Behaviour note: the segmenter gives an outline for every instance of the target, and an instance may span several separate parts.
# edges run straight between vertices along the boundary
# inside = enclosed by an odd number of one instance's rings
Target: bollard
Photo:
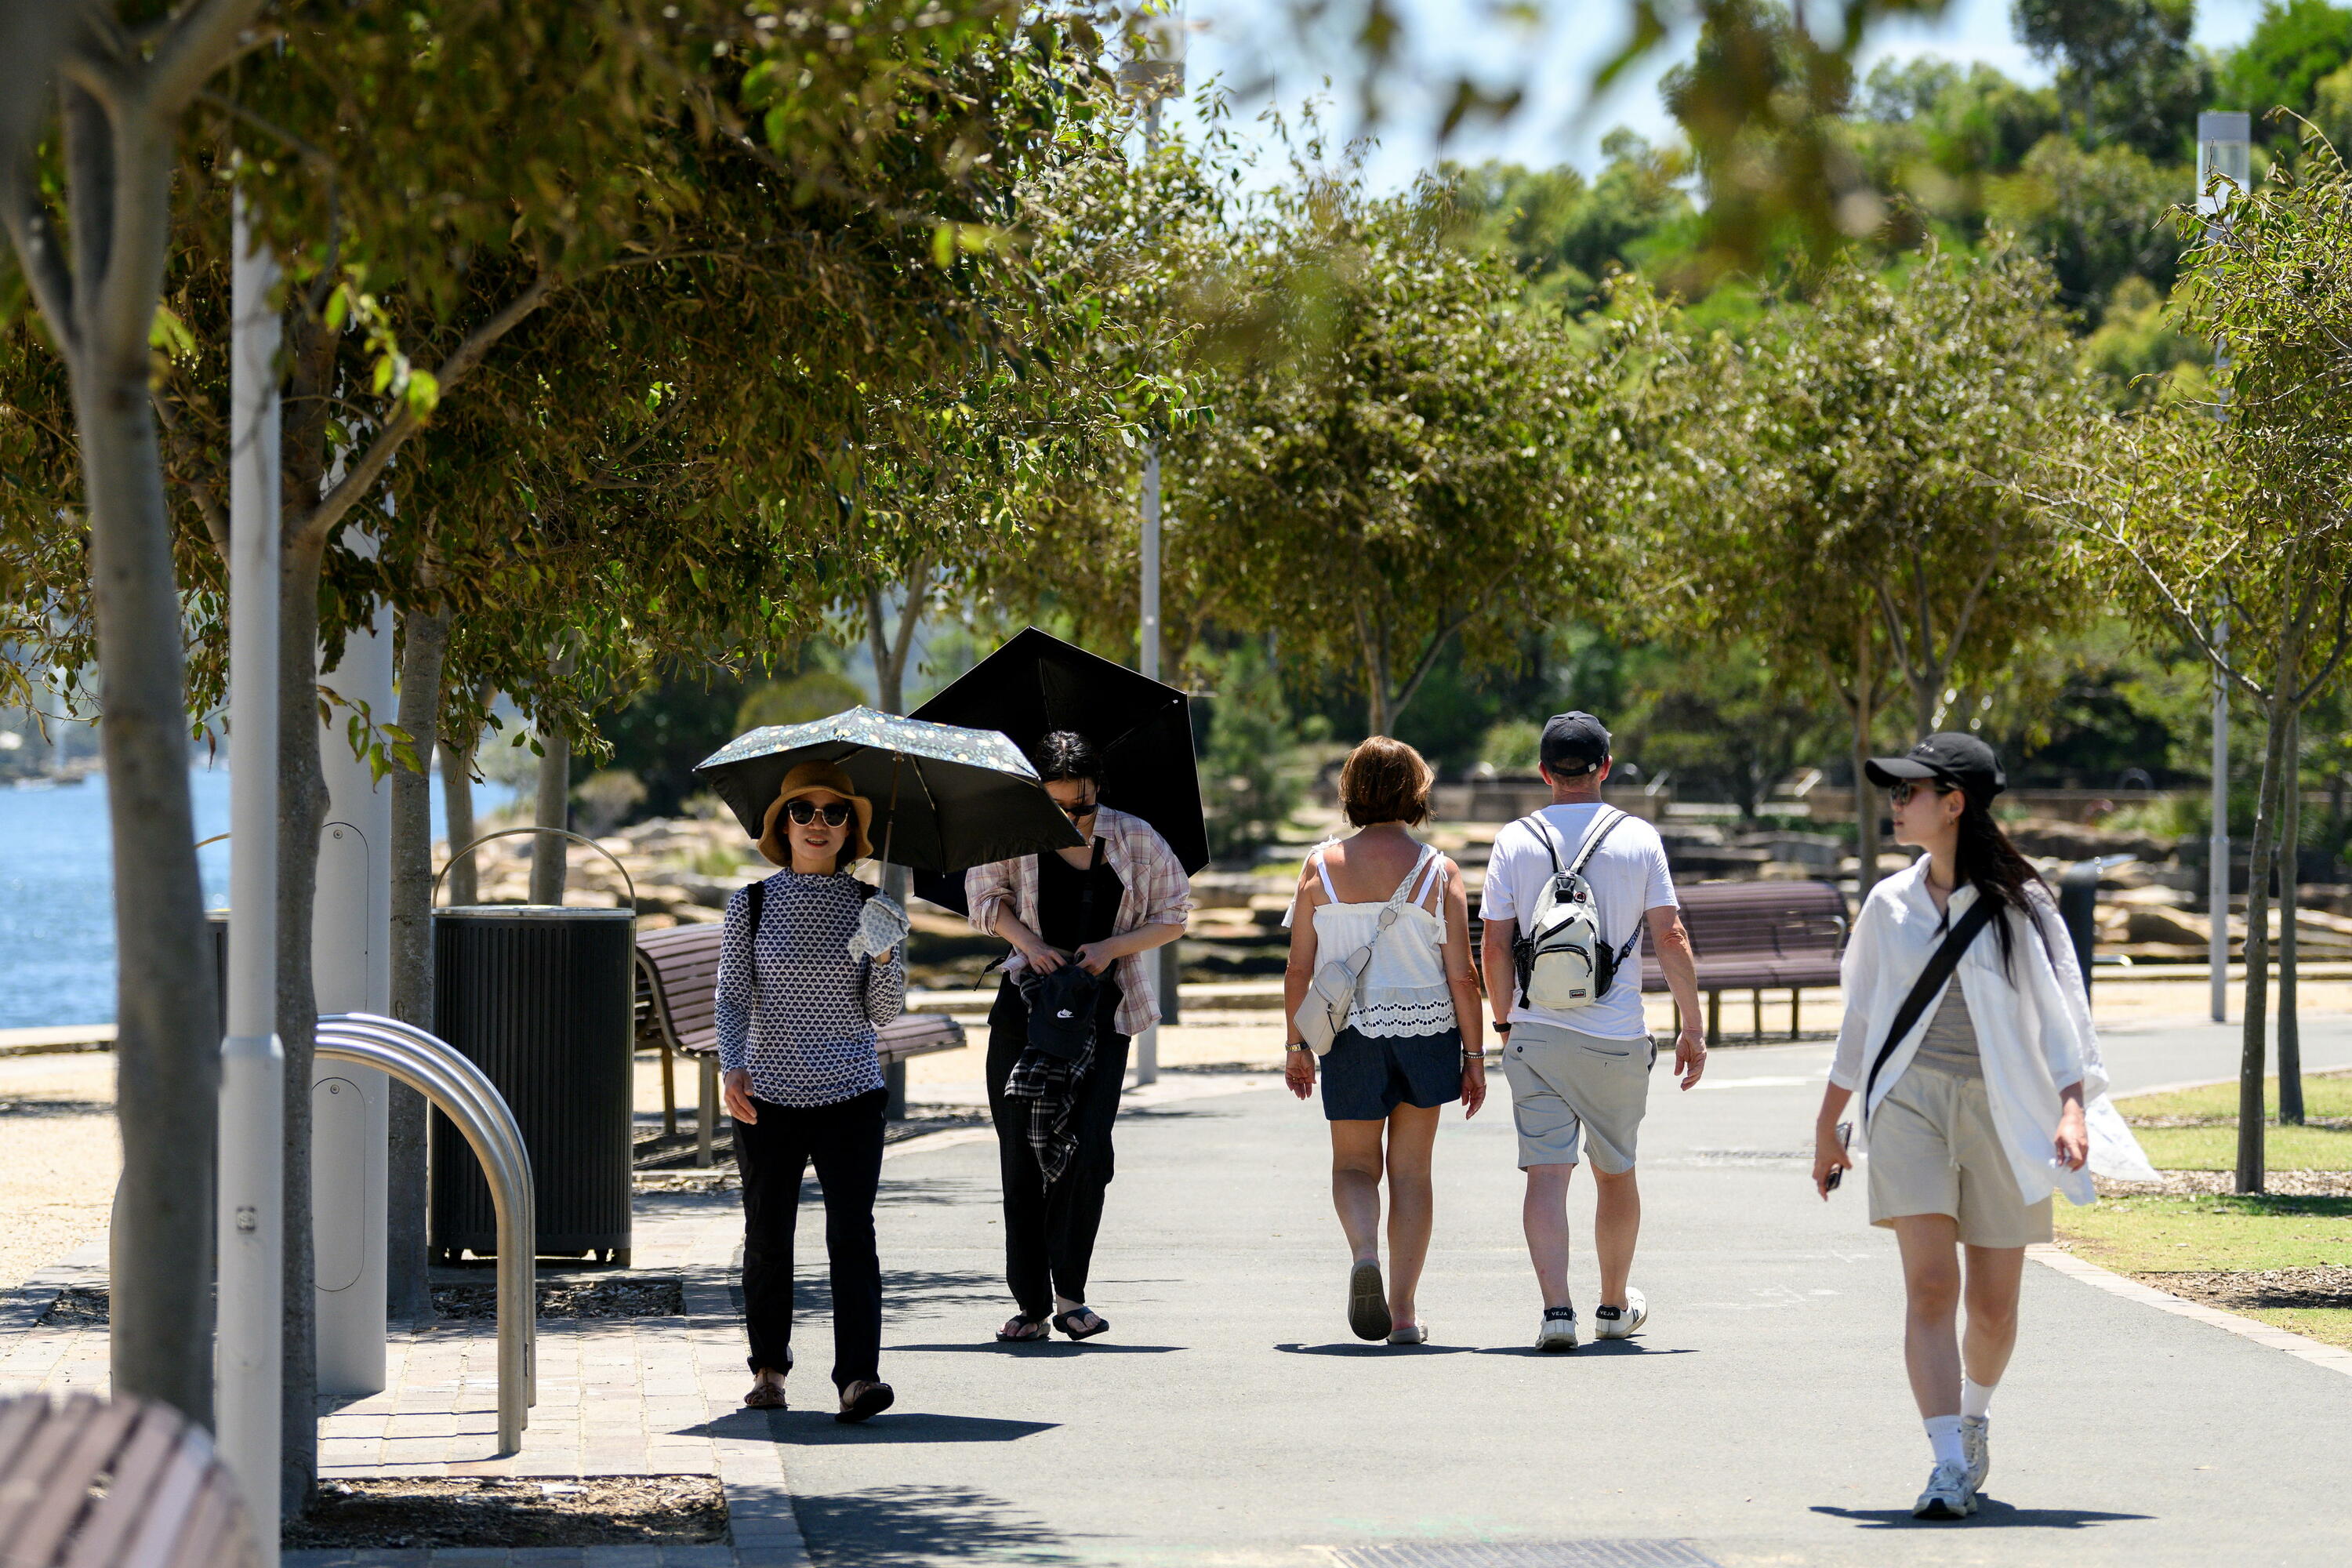
[[[2096,859],[2074,864],[2061,876],[2058,898],[2059,912],[2065,924],[2074,950],[2087,1001],[2091,988],[2093,954],[2095,936],[2096,889],[2103,872],[2110,861]]]

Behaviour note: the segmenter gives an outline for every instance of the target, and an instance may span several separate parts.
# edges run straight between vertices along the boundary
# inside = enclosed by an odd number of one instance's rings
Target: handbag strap
[[[1980,891],[1976,900],[1948,931],[1895,1014],[1893,1024],[1864,1082],[1864,1113],[1866,1119],[1876,1079],[1900,1042],[1915,1026],[1931,1000],[1951,978],[1963,953],[1996,911],[1997,902]]]

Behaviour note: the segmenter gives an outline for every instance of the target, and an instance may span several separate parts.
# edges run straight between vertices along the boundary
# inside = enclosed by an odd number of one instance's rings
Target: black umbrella
[[[1189,874],[1210,860],[1186,694],[1033,627],[1024,630],[920,708],[918,719],[999,731],[1026,750],[1053,731],[1075,731],[1093,739],[1104,756],[1101,803],[1145,819],[1161,834]],[[927,878],[918,879],[917,890],[931,900],[962,908],[961,885]]]
[[[787,774],[801,763],[824,762],[841,767],[875,807],[869,834],[883,859],[920,871],[952,873],[975,865],[1085,842],[1066,815],[1055,805],[1021,751],[1003,734],[892,715],[859,706],[830,717],[797,725],[762,727],[739,737],[696,766],[694,773],[709,784],[755,840]]]

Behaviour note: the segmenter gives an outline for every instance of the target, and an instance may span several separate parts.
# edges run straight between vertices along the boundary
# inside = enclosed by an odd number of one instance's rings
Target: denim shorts
[[[1341,1030],[1318,1065],[1323,1106],[1328,1121],[1384,1121],[1401,1103],[1432,1109],[1460,1099],[1463,1074],[1462,1044],[1458,1030],[1409,1037],[1368,1037],[1350,1027]]]

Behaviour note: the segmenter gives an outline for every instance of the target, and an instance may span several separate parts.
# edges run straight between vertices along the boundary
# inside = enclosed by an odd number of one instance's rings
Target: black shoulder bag
[[[1046,1056],[1066,1062],[1076,1059],[1093,1042],[1100,978],[1070,961],[1049,973],[1030,975],[1020,981],[1020,989],[1029,1012],[1027,1045]],[[1078,931],[1090,931],[1095,896],[1095,873],[1101,858],[1101,840],[1093,844],[1080,902]]]
[[[1866,1121],[1876,1078],[1900,1042],[1915,1026],[1931,1000],[1951,977],[1963,953],[1997,911],[1999,903],[1979,890],[1977,900],[1948,930],[1898,1009],[1885,1041],[1866,1077],[1862,1111]]]

